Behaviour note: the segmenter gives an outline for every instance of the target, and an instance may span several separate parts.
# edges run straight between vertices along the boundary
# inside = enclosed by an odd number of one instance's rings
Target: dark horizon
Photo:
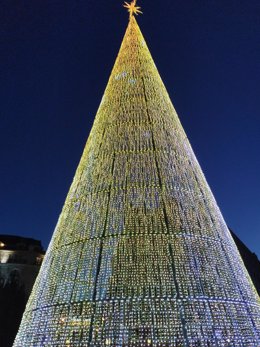
[[[18,235],[40,239],[46,249],[52,234],[85,144],[122,40],[128,21],[128,16],[120,0],[107,5],[105,1],[56,1],[37,3],[32,1],[7,3],[1,4],[1,69],[2,83],[0,88],[1,98],[1,156],[2,160],[1,179],[2,186],[1,203],[0,233]],[[162,7],[150,2],[138,1],[144,13],[137,19],[159,71],[204,173],[228,225],[251,250],[260,256],[259,212],[260,198],[259,171],[260,167],[259,154],[260,145],[259,92],[260,67],[259,60],[260,5],[258,1],[228,1],[210,2],[199,1],[195,4],[191,0],[174,2],[167,0]]]

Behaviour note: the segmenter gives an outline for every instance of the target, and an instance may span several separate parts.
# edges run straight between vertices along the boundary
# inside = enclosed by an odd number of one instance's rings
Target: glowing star
[[[137,6],[136,5],[136,1],[138,0],[134,0],[130,3],[125,2],[125,4],[123,6],[128,9],[128,11],[130,14],[130,18],[134,15],[142,14],[141,7]]]

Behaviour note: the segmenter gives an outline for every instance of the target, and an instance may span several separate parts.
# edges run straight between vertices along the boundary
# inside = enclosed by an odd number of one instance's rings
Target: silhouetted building
[[[256,254],[250,251],[248,247],[236,236],[232,230],[230,230],[233,238],[237,246],[248,272],[250,276],[259,295],[260,295],[260,262]]]
[[[28,238],[8,235],[0,235],[0,347],[11,347],[18,329],[24,309],[36,277],[39,271],[44,255],[44,251],[40,241]]]

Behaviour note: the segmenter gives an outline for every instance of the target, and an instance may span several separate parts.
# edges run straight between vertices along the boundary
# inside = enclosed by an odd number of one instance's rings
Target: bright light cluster
[[[139,346],[176,347],[260,347],[260,309],[258,297],[192,150],[134,17],[132,16],[118,56],[86,146],[43,264],[27,306],[14,347],[65,347]]]

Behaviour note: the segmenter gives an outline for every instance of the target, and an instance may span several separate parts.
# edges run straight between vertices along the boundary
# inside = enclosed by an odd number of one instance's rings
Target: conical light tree
[[[255,290],[186,136],[134,16],[141,10],[134,1],[126,6],[130,13],[130,21],[83,154],[65,203],[43,264],[29,300],[14,346],[23,347],[147,346],[174,347],[255,347],[260,346],[260,302]]]

